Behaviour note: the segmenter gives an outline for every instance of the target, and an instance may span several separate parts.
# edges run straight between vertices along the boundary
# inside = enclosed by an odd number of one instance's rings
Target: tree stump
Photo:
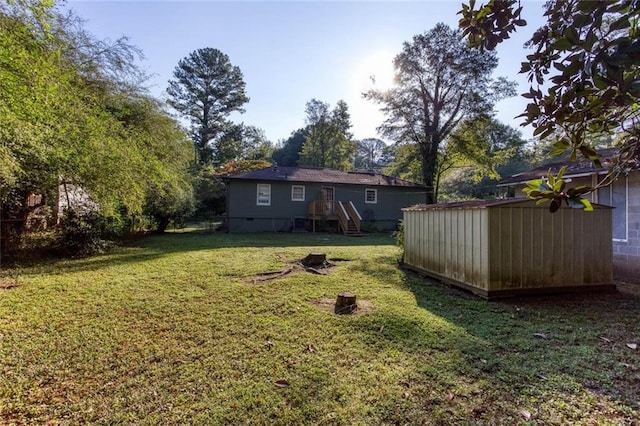
[[[322,253],[310,253],[302,260],[302,264],[306,267],[315,267],[322,266],[325,264],[326,260],[326,254]]]
[[[347,292],[343,292],[338,295],[336,300],[334,312],[337,314],[350,314],[357,310],[356,295],[352,293]]]

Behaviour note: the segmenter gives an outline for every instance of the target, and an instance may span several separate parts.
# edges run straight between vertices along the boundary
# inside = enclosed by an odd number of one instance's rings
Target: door
[[[321,195],[323,203],[323,211],[324,215],[334,215],[334,187],[323,187],[321,193],[323,194]]]

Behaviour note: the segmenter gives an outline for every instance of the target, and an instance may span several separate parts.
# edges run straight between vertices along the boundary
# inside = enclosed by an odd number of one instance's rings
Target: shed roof
[[[536,208],[549,209],[548,204],[538,205],[536,200],[523,197],[516,197],[512,198],[485,200],[462,201],[446,203],[432,204],[421,204],[401,209],[404,211],[418,211],[454,209],[480,209],[510,205],[519,205],[519,207],[530,208]],[[593,208],[612,208],[609,206],[593,203],[592,203]],[[563,202],[563,208],[566,207]]]
[[[402,209],[406,211],[441,210],[448,209],[480,209],[489,207],[513,204],[517,204],[527,202],[531,202],[532,200],[522,197],[517,198],[510,198],[486,200],[462,201],[445,203],[431,204],[420,204]]]
[[[284,181],[318,183],[347,184],[357,185],[399,187],[409,188],[425,189],[425,186],[394,177],[389,176],[374,172],[348,172],[325,168],[286,167],[280,166],[273,166],[267,168],[225,176],[225,179],[236,180],[271,181]]]

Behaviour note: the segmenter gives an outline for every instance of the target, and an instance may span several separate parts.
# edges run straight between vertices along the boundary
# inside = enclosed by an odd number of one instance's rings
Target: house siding
[[[627,224],[628,236],[626,241],[613,241],[613,247],[614,275],[618,280],[640,283],[640,172],[633,172],[627,178]]]
[[[292,219],[298,217],[307,217],[309,201],[320,199],[320,194],[323,187],[334,187],[334,201],[351,201],[362,217],[365,227],[382,231],[395,229],[398,220],[402,218],[402,208],[424,202],[425,193],[423,188],[390,187],[385,186],[348,185],[336,183],[312,183],[289,181],[284,182],[270,181],[232,180],[227,188],[227,212],[229,232],[233,233],[252,232],[286,232],[292,230]],[[260,206],[256,204],[256,189],[258,183],[269,183],[271,187],[271,201],[269,206]],[[305,185],[305,201],[291,201],[291,189],[293,185]],[[377,189],[377,203],[373,204],[365,202],[365,189]]]

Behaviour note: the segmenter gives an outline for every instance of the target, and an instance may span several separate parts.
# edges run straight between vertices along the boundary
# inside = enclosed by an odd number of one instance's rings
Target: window
[[[301,185],[292,185],[291,190],[291,200],[294,201],[305,201],[305,186]]]
[[[377,190],[375,189],[365,189],[365,203],[373,204],[377,203]]]
[[[257,205],[270,206],[271,196],[271,184],[257,184]]]
[[[614,207],[612,214],[612,227],[613,240],[626,241],[628,237],[627,234],[627,177],[621,177],[611,185],[598,190],[598,202],[601,204],[608,205]]]

